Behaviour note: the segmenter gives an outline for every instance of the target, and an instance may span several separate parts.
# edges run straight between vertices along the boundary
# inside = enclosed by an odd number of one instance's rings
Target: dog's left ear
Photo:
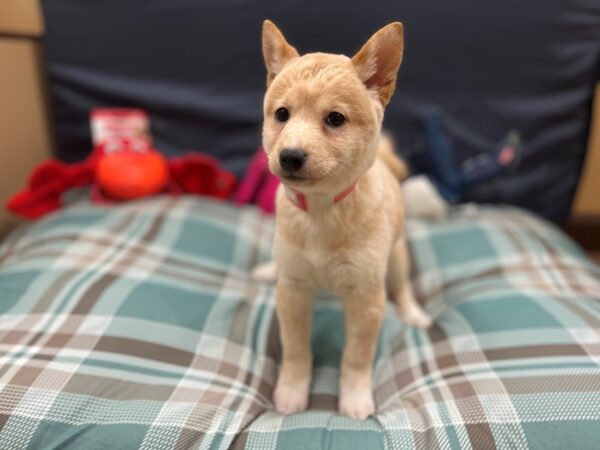
[[[352,62],[359,76],[368,89],[375,90],[383,106],[387,105],[395,89],[397,73],[402,60],[403,52],[403,25],[399,22],[394,22],[377,31],[352,58]]]
[[[262,36],[262,47],[263,55],[267,71],[267,87],[289,61],[299,56],[297,50],[287,42],[280,30],[276,27],[274,23],[269,20],[263,21]]]

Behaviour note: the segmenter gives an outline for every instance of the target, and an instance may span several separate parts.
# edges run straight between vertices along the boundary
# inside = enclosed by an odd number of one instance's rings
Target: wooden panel
[[[572,215],[577,216],[600,216],[600,85],[596,88],[590,136],[584,169],[578,187],[572,210]]]
[[[0,0],[0,34],[10,34],[37,37],[42,36],[44,31],[43,22],[40,5],[38,0]]]
[[[51,155],[51,139],[45,99],[44,83],[41,75],[38,43],[27,39],[0,38],[0,123],[0,235],[17,222],[4,209],[4,205],[8,197],[23,187],[33,166]]]

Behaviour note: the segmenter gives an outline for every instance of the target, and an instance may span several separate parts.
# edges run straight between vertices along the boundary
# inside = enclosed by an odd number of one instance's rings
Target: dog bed
[[[405,327],[389,302],[373,370],[377,414],[365,421],[350,420],[336,413],[338,369],[343,342],[343,317],[339,302],[328,292],[319,292],[313,327],[314,372],[309,412],[283,417],[272,410],[271,397],[280,355],[272,285],[254,282],[249,275],[251,268],[270,257],[273,220],[253,209],[189,197],[161,198],[105,208],[82,202],[14,233],[0,249],[0,449],[126,449],[215,448],[281,449],[538,448],[597,448],[600,416],[600,270],[566,237],[551,225],[519,209],[486,206],[475,211],[459,209],[444,223],[409,222],[409,237],[414,260],[413,281],[417,296],[436,320],[428,331]]]

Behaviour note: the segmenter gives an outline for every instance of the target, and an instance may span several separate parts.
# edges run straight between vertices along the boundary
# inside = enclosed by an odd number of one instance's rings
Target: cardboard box
[[[34,37],[42,37],[44,30],[43,21],[40,6],[38,0],[0,0],[0,34]]]
[[[41,56],[39,36],[44,32],[39,7],[36,1],[28,0],[0,0],[0,187],[0,237],[18,222],[17,218],[5,211],[4,206],[7,199],[25,185],[28,175],[36,164],[51,156],[53,147],[49,119],[45,80]]]
[[[591,126],[585,163],[579,183],[572,210],[572,215],[577,216],[593,216],[597,217],[600,223],[600,84],[596,87]],[[600,243],[600,234],[597,239]]]

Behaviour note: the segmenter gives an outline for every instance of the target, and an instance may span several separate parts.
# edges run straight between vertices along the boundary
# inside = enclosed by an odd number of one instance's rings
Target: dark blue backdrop
[[[402,148],[408,151],[419,138],[423,120],[435,111],[440,113],[458,162],[491,149],[512,127],[521,131],[526,154],[515,172],[498,182],[491,181],[467,194],[473,200],[520,204],[559,221],[567,215],[584,156],[594,82],[598,80],[600,49],[600,0],[388,0],[384,1],[228,0],[43,0],[47,31],[45,43],[59,156],[70,161],[82,159],[90,149],[88,110],[96,106],[136,106],[149,110],[157,146],[170,155],[194,149],[218,156],[229,168],[240,174],[260,139],[261,108],[265,77],[260,50],[260,31],[263,18],[274,19],[301,53],[318,50],[351,54],[379,27],[395,19],[405,23],[406,50],[397,90],[386,116],[385,125],[397,136]]]

